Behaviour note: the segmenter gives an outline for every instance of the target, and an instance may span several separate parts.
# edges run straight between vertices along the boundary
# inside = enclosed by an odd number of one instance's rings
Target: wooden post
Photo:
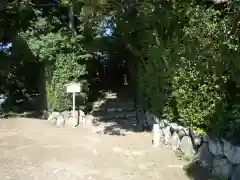
[[[76,93],[81,92],[81,85],[78,83],[69,83],[71,84],[66,84],[67,88],[67,92],[70,93],[72,93],[72,102],[73,100],[72,104],[73,108],[72,109],[72,116],[73,126],[75,127],[79,125],[78,113],[76,111],[75,101]]]
[[[152,132],[153,134],[153,146],[155,147],[159,146],[160,142],[160,128],[159,124],[153,124],[153,128]]]
[[[75,92],[72,93],[73,97],[73,115],[75,118]]]
[[[75,92],[71,93],[73,94],[73,111],[72,118],[73,116],[74,125],[72,126],[77,126],[78,125],[77,121],[77,117],[75,105]]]

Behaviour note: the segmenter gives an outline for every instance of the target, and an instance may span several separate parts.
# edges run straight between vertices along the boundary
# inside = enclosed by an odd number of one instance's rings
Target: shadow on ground
[[[136,110],[133,93],[130,88],[126,86],[127,87],[113,89],[109,89],[104,92],[105,96],[99,101],[95,102],[92,113],[91,113],[95,118],[93,124],[102,128],[105,134],[116,135],[124,135],[127,133],[136,132],[140,132],[141,129],[137,123]]]
[[[196,161],[198,160],[191,162],[186,166],[185,165],[184,169],[189,178],[193,180],[212,180],[213,176],[212,178],[211,172],[208,169],[201,166],[200,161]]]

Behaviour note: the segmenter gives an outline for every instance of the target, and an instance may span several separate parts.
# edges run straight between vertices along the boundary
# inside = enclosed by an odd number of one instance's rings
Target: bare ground
[[[135,133],[124,136],[99,135],[92,132],[88,129],[82,128],[58,128],[53,126],[47,121],[32,119],[25,119],[14,119],[2,120],[0,123],[0,179],[3,180],[152,180],[189,180],[182,167],[188,163],[178,159],[174,153],[162,147],[158,148],[153,148],[151,144],[151,133]]]

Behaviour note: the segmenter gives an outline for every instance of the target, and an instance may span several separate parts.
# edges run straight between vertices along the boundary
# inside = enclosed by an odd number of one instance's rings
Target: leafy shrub
[[[160,31],[160,24],[166,17],[158,17],[151,16],[153,22],[153,26],[158,30],[160,43],[153,43],[151,40],[147,48],[146,62],[142,64],[138,74],[138,89],[140,98],[144,99],[147,106],[153,112],[160,117],[167,118],[173,121],[180,121],[183,125],[191,127],[195,129],[208,131],[209,129],[222,136],[236,138],[240,126],[239,119],[238,106],[229,104],[228,100],[229,92],[227,88],[230,79],[234,79],[239,68],[236,57],[239,56],[239,48],[235,46],[237,42],[236,37],[230,34],[232,25],[231,16],[223,15],[220,11],[213,8],[208,8],[196,4],[192,4],[181,11],[184,15],[183,17],[189,21],[181,20],[181,16],[174,13],[176,6],[172,9],[165,9],[160,11],[168,11],[167,15],[170,20],[174,14],[179,21],[186,23],[179,26],[173,20],[168,24],[164,24],[164,30]],[[168,31],[172,26],[176,26],[176,32]],[[144,33],[148,35],[142,34],[142,37],[150,36],[148,32]],[[155,47],[159,51],[152,51]],[[143,39],[143,44],[147,40]],[[237,25],[234,25],[235,30]]]
[[[71,105],[71,99],[66,93],[65,85],[70,82],[80,82],[85,79],[83,77],[86,73],[86,69],[85,65],[87,60],[92,57],[82,46],[81,39],[83,38],[79,37],[76,41],[72,41],[71,38],[61,33],[48,33],[47,35],[43,35],[37,38],[33,38],[29,39],[28,43],[35,55],[39,57],[41,61],[43,61],[45,65],[46,87],[48,107],[49,110],[60,110],[68,109]],[[78,102],[82,104],[84,102]]]
[[[191,69],[184,69],[180,68],[176,73],[176,75],[173,80],[173,94],[176,99],[177,103],[177,108],[181,119],[184,120],[182,123],[187,126],[194,127],[208,127],[217,108],[218,104],[223,102],[225,99],[225,95],[221,88],[221,84],[218,82],[226,83],[226,79],[223,77],[219,77],[214,74],[206,74],[208,73],[203,74],[192,67]]]

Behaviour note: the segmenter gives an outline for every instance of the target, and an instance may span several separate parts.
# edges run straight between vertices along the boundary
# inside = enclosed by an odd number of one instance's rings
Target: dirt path
[[[49,122],[45,121],[30,119],[9,119],[0,122],[0,179],[3,180],[152,180],[186,180],[190,179],[185,174],[181,167],[186,164],[186,162],[178,160],[174,154],[165,148],[153,148],[151,145],[151,137],[150,133],[130,134],[126,136],[119,136],[101,135],[95,134],[84,128],[61,128],[53,127]]]

